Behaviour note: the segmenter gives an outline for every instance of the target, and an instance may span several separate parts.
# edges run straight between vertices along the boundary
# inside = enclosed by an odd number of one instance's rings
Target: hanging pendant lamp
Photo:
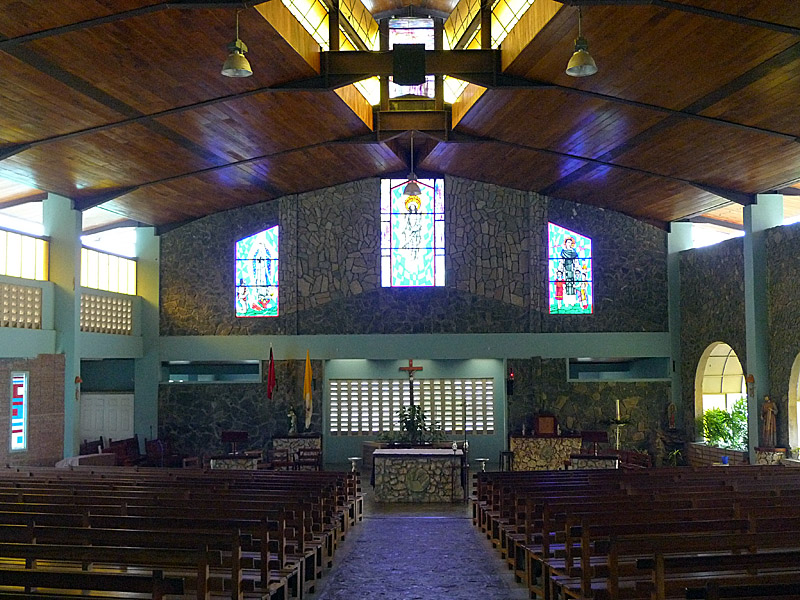
[[[227,77],[239,78],[251,76],[253,73],[251,68],[249,62],[244,55],[248,50],[246,44],[239,39],[239,11],[236,12],[236,39],[227,45],[229,54],[221,70],[221,74]]]
[[[582,20],[581,9],[579,6],[578,11],[578,37],[575,41],[575,49],[566,69],[566,74],[575,77],[583,77],[590,76],[596,73],[598,69],[594,60],[588,52],[588,42],[582,35],[581,22]]]
[[[410,160],[410,172],[407,179],[407,183],[403,192],[403,196],[405,199],[405,207],[408,212],[412,212],[411,208],[415,207],[417,212],[421,206],[421,190],[414,172],[414,154],[413,131],[411,133]]]

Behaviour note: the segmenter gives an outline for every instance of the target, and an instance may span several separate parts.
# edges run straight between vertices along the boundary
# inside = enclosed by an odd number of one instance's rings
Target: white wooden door
[[[95,440],[102,436],[105,441],[129,438],[133,436],[134,395],[123,393],[82,393],[81,398],[81,415],[80,440]]]

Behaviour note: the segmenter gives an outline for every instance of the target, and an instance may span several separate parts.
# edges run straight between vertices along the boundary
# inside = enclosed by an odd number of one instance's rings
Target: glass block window
[[[405,380],[330,380],[329,385],[329,427],[331,435],[376,435],[383,432],[400,431],[397,419],[398,411],[403,407],[410,406],[409,382]],[[413,381],[415,404],[423,407],[428,425],[438,424],[447,434],[494,434],[494,380],[490,378],[471,379],[443,379],[417,380]]]
[[[403,193],[408,180],[400,179],[382,180],[381,201],[381,274],[383,287],[401,287],[444,286],[445,280],[444,255],[444,179],[422,179],[418,181],[421,192],[420,196],[407,196]]]
[[[44,281],[48,280],[48,242],[43,239],[0,229],[0,275]]]
[[[11,372],[10,417],[10,448],[11,452],[27,450],[28,395],[28,372]]]
[[[389,49],[393,48],[395,44],[424,44],[426,50],[434,50],[434,24],[433,19],[421,18],[397,18],[389,20]],[[389,80],[389,98],[396,98],[406,95],[413,95],[434,98],[435,92],[434,76],[428,75],[425,79],[425,83],[417,86],[402,86],[394,84],[392,76]]]
[[[235,309],[237,317],[277,317],[279,313],[278,277],[279,267],[278,225],[236,242],[235,254]]]
[[[548,223],[549,302],[551,314],[589,314],[593,312],[592,261],[591,239],[561,227],[552,223]]]
[[[129,259],[87,248],[81,248],[81,286],[84,287],[131,295],[136,295],[136,261]]]
[[[132,335],[133,321],[133,305],[131,297],[123,296],[105,295],[82,293],[80,311],[80,331],[121,335]]]
[[[38,287],[12,284],[0,283],[0,302],[2,302],[2,319],[0,326],[30,329],[42,329],[42,289]]]

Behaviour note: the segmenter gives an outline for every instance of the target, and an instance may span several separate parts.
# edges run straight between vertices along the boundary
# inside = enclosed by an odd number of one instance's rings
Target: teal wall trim
[[[146,433],[158,431],[158,387],[160,376],[159,341],[159,264],[160,242],[153,228],[138,228],[137,233],[137,293],[139,304],[139,331],[142,343],[142,351],[135,357],[135,371],[134,431]]]
[[[685,406],[682,400],[681,338],[681,297],[680,274],[680,260],[679,253],[692,247],[692,223],[670,223],[670,232],[667,239],[668,247],[667,265],[669,302],[668,311],[671,351],[671,402],[676,406],[676,423],[683,422],[684,412],[693,412],[693,407]]]
[[[188,336],[160,338],[161,360],[244,360],[269,358],[269,344],[273,344],[275,359],[305,359],[306,349],[310,349],[313,359],[363,358],[370,359],[406,359],[421,356],[432,359],[512,358],[527,358],[534,356],[553,358],[584,357],[659,357],[670,356],[670,333],[621,332],[617,333],[506,334],[398,334],[259,336]]]
[[[746,322],[747,372],[755,377],[755,398],[748,398],[748,428],[751,463],[755,463],[755,447],[760,445],[759,415],[764,396],[768,394],[770,389],[769,372],[769,349],[768,326],[766,238],[765,230],[783,224],[783,196],[773,194],[757,196],[757,204],[744,207],[744,285]]]
[[[50,280],[54,285],[54,311],[55,353],[65,354],[64,381],[64,456],[77,454],[80,406],[75,397],[76,378],[80,373],[80,348],[79,344],[80,308],[80,255],[81,213],[72,209],[72,200],[51,193],[43,202],[43,217],[45,233],[50,238]]]

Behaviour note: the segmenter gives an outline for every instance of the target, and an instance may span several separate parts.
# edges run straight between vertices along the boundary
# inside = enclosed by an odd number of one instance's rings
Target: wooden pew
[[[138,597],[162,600],[166,594],[184,594],[183,582],[182,578],[164,577],[162,571],[157,571],[150,575],[115,574],[61,570],[36,570],[0,569],[0,586],[10,586],[23,588],[20,592],[24,598],[39,598],[39,588],[46,588],[51,591],[46,595],[51,595],[52,590],[99,592],[115,592],[141,595]],[[115,596],[106,595],[101,597],[110,598]],[[93,593],[92,597],[99,597]]]

